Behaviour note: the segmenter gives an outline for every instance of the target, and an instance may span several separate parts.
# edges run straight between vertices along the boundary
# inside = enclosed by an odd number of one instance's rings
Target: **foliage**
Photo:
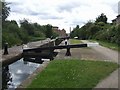
[[[2,33],[3,33],[2,37],[3,37],[2,41],[3,45],[6,41],[7,42],[9,43],[9,46],[18,45],[23,44],[21,43],[26,43],[30,41],[33,41],[33,37],[34,38],[34,42],[36,37],[38,41],[38,36],[40,38],[44,38],[45,37],[44,33],[41,33],[43,32],[39,30],[39,28],[34,26],[34,24],[30,23],[26,20],[25,19],[22,23],[21,21],[21,26],[19,27],[17,23],[18,22],[11,20],[13,21],[5,21],[5,24],[4,22]]]
[[[107,23],[107,19],[106,14],[105,16],[103,12],[101,15],[97,17],[95,22],[102,22]]]
[[[2,36],[2,44],[4,44],[6,42],[10,43],[9,44],[9,46],[11,46],[15,44],[19,45],[22,41],[20,38],[20,33],[21,33],[17,24],[15,21],[5,21],[5,24],[3,25]]]
[[[119,50],[120,46],[117,45],[119,44],[113,43],[112,43],[104,41],[96,41],[100,43],[99,44],[105,47],[107,47],[114,50],[120,51],[120,48]]]
[[[78,44],[83,43],[79,40],[75,39],[70,39],[69,43],[70,41],[70,44]]]
[[[53,31],[52,38],[51,39],[55,38],[59,36],[59,34]]]
[[[48,24],[47,23],[46,28],[45,34],[47,38],[51,38],[51,37],[53,33],[52,29],[52,25]]]
[[[77,34],[79,31],[79,25],[77,25],[76,28],[74,28],[72,32],[70,34],[71,38],[78,37],[80,36]]]
[[[34,31],[33,31],[34,29],[33,25],[29,23],[25,18],[23,21],[20,21],[21,26],[28,34],[29,35],[34,35]]]
[[[10,7],[6,6],[9,4],[5,2],[1,2],[0,0],[0,3],[2,3],[2,22],[4,22],[9,15],[10,9]]]
[[[109,23],[107,23],[107,18],[105,14],[104,16],[103,12],[99,17],[98,15],[98,19],[97,17],[95,22],[89,22],[85,24],[85,25],[81,27],[76,29],[77,28],[73,29],[74,30],[70,33],[71,37],[72,38],[73,38],[77,36],[79,39],[94,39],[102,41],[110,42],[111,43],[115,43],[120,45],[120,44],[119,40],[120,42],[119,36],[120,38],[120,24],[116,25],[113,25]]]
[[[101,80],[107,76],[117,68],[118,68],[118,65],[114,63],[109,62],[97,61],[81,60],[71,60],[67,59],[69,60],[57,60],[51,61],[49,65],[43,71],[37,75],[30,85],[27,87],[28,89],[33,88],[90,88],[90,90],[96,86],[100,80]]]
[[[10,11],[10,7],[8,7],[8,3],[4,2],[2,2],[2,20],[3,18],[2,23],[2,46],[4,46],[4,43],[7,42],[8,42],[9,46],[18,45],[25,43],[27,43],[31,41],[41,40],[42,39],[49,38],[53,37],[51,38],[55,38],[59,35],[57,33],[53,32],[52,27],[53,26],[49,24],[47,25],[40,25],[37,23],[32,23],[30,22],[26,19],[20,20],[19,24],[21,25],[19,27],[17,23],[15,20],[13,20],[9,21],[5,19],[9,16]]]
[[[52,30],[52,25],[44,25],[42,26],[36,23],[30,23],[28,20],[24,19],[25,20],[21,20],[20,23],[20,28],[17,23],[17,22],[13,20],[9,21],[5,21],[4,25],[3,23],[3,27],[2,34],[3,32],[2,39],[3,37],[2,42],[3,46],[5,42],[8,42],[9,44],[9,46],[18,45],[25,43],[27,43],[31,41],[35,41],[39,40],[44,39],[47,37],[47,38],[51,38],[52,35],[54,39],[55,37],[59,36],[54,32]]]
[[[109,42],[119,44],[119,39],[120,35],[119,31],[120,33],[120,25],[114,25],[110,27],[106,30],[105,30],[98,32],[95,38],[95,39]]]

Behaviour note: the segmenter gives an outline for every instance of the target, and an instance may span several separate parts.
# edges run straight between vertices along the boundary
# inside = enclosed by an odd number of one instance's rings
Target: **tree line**
[[[8,3],[4,2],[0,2],[2,3],[2,45],[3,47],[5,42],[6,42],[10,45],[8,46],[19,45],[20,45],[24,43],[27,43],[31,41],[35,41],[47,38],[52,38],[50,37],[54,38],[58,36],[58,34],[53,31],[52,28],[53,26],[49,24],[45,25],[41,25],[37,23],[32,23],[30,22],[26,19],[20,20],[19,22],[19,26],[18,23],[14,20],[7,20],[7,18],[9,15],[10,11],[10,7],[7,6]]]
[[[79,25],[76,26],[70,34],[70,36],[71,38],[78,37],[78,39],[93,39],[97,40],[104,41],[112,43],[120,44],[119,40],[120,42],[119,36],[120,38],[120,24],[116,24],[110,23],[107,22],[107,17],[106,15],[102,13],[102,14],[98,16],[94,22],[93,21],[89,21],[84,25],[81,27],[79,27]]]

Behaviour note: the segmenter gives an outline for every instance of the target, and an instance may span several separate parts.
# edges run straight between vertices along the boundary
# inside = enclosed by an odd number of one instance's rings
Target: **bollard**
[[[68,45],[68,42],[66,38],[65,41],[65,45]]]
[[[65,40],[65,45],[67,45],[67,42]]]
[[[55,41],[53,41],[54,45],[55,46],[56,46]]]
[[[71,56],[70,47],[67,47],[67,50],[65,56]]]
[[[53,56],[55,55],[53,54],[54,50],[52,49],[50,49],[49,53],[50,61],[55,59],[54,58]]]
[[[8,53],[8,43],[5,43],[4,46],[4,55],[7,55]]]

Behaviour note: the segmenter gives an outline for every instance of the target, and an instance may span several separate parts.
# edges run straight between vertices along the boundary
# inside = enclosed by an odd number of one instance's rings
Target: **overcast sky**
[[[76,26],[76,25],[80,25],[81,26],[88,22],[89,20],[93,20],[94,21],[96,17],[102,13],[103,13],[108,17],[108,21],[111,22],[112,19],[116,18],[116,17],[118,14],[118,4],[119,0],[6,0],[6,2],[10,2],[12,4],[9,4],[9,5],[11,9],[10,16],[9,14],[8,20],[15,20],[18,22],[19,20],[23,20],[25,18],[29,20],[31,22],[36,22],[40,24],[41,25],[50,24],[54,26],[58,26],[61,30],[62,29],[64,28],[68,33],[71,26],[71,28],[72,28]]]

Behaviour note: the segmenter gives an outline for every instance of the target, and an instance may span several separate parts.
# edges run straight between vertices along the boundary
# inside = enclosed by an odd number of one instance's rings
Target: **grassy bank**
[[[36,41],[45,40],[47,38],[45,37],[30,37],[30,42]]]
[[[118,48],[120,48],[117,44],[113,43],[111,43],[103,41],[98,41],[100,44],[101,45],[109,48],[115,50],[120,51],[120,49]]]
[[[79,40],[75,39],[70,39],[70,44],[78,44],[83,43]]]
[[[120,46],[118,46],[118,44],[108,42],[104,41],[98,41],[97,42],[99,42],[100,45],[114,50],[120,51]],[[96,41],[97,40],[88,40],[91,42],[96,42]]]
[[[37,76],[28,87],[29,88],[92,88],[96,86],[99,81],[107,76],[112,72],[118,67],[117,64],[109,62],[97,61],[78,60],[53,60],[55,61],[51,61],[49,65],[47,66],[45,70],[44,70],[40,73]]]

